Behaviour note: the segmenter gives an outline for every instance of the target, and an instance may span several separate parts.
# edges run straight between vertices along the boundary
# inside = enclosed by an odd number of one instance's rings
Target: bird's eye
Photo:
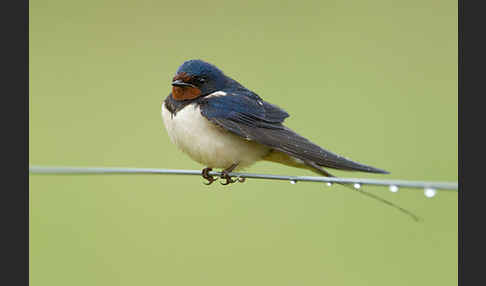
[[[206,78],[202,77],[198,77],[197,80],[199,83],[204,83],[206,80]]]

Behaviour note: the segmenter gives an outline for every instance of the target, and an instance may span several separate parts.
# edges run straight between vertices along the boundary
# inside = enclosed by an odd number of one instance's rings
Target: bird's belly
[[[217,168],[227,168],[235,163],[239,164],[237,169],[241,169],[247,167],[263,157],[269,152],[269,148],[255,142],[248,141],[221,128],[213,124],[201,115],[199,107],[195,104],[191,104],[178,111],[174,116],[169,112],[163,102],[162,107],[162,118],[171,141],[194,160],[208,167]]]

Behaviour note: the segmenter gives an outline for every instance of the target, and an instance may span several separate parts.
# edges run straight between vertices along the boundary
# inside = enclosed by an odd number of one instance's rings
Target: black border
[[[484,32],[485,22],[483,2],[479,1],[469,1],[465,4],[463,0],[459,0],[458,13],[458,109],[458,147],[458,163],[459,184],[458,203],[458,279],[459,285],[484,285],[484,264],[486,235],[484,231],[484,201],[481,197],[486,193],[482,179],[485,175],[484,162],[484,147],[486,143],[483,138],[485,127],[485,104],[480,100],[485,98],[485,55],[486,47],[484,39]],[[470,158],[474,158],[474,164],[471,159],[469,164],[464,163]]]
[[[1,232],[3,250],[1,256],[3,264],[0,281],[1,285],[29,285],[29,242],[28,238],[29,230],[28,222],[29,218],[28,160],[28,129],[29,107],[28,99],[29,83],[28,79],[29,51],[28,47],[29,37],[28,31],[29,27],[29,2],[26,0],[1,2],[1,17],[2,31],[0,45],[2,49],[2,78],[1,82],[2,92],[1,112],[2,118],[2,153],[7,160],[2,160],[3,172],[2,181],[0,214],[2,219]]]

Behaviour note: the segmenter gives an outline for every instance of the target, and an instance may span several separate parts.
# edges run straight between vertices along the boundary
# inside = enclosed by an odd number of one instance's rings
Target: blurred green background
[[[81,1],[39,0],[30,2],[30,165],[118,166],[189,169],[202,169],[171,144],[161,121],[160,104],[170,91],[170,80],[183,60],[198,58],[209,61],[269,101],[290,112],[287,125],[327,149],[391,172],[388,176],[335,172],[337,176],[422,180],[457,181],[457,1],[430,0],[330,1],[181,1]],[[336,186],[331,188],[315,183],[296,183],[250,180],[244,184],[204,186],[200,177],[124,175],[98,176],[30,176],[30,285],[457,285],[457,193],[443,192],[428,200],[420,190],[401,190],[395,194],[377,186],[365,189],[411,210],[425,219],[418,224],[394,209]],[[246,171],[278,174],[315,175],[309,172],[269,163],[258,163]]]

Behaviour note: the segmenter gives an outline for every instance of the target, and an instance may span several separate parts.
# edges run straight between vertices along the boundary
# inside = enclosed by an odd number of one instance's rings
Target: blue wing
[[[252,140],[282,152],[293,157],[301,160],[307,165],[317,169],[326,174],[319,166],[329,167],[343,170],[368,172],[377,173],[387,173],[386,171],[352,161],[329,151],[325,150],[281,124],[290,115],[280,108],[263,100],[255,94],[235,93],[231,93],[224,96],[219,96],[203,98],[199,103],[202,115],[210,121],[219,126],[231,132],[248,140]]]
[[[239,93],[224,96],[210,97],[205,99],[200,102],[201,111],[203,116],[210,120],[217,119],[224,119],[232,121],[236,123],[243,124],[253,127],[258,127],[272,129],[280,129],[284,128],[281,124],[285,118],[289,117],[289,114],[280,108],[263,100],[254,94],[243,94]]]

